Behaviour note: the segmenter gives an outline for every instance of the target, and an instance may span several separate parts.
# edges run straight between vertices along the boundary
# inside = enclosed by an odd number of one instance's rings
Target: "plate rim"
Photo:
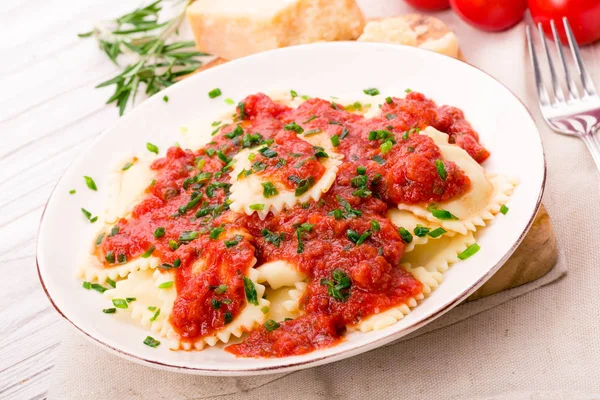
[[[245,376],[269,374],[283,372],[291,372],[306,368],[313,367],[345,359],[376,349],[393,342],[426,325],[452,309],[459,304],[494,275],[515,251],[529,231],[540,209],[547,182],[547,159],[541,135],[534,117],[528,107],[511,89],[489,73],[467,62],[430,51],[409,46],[383,43],[360,42],[350,41],[338,41],[306,44],[275,49],[251,55],[237,60],[264,56],[266,54],[290,51],[290,49],[312,47],[335,47],[339,45],[344,45],[388,48],[390,50],[396,50],[400,47],[418,51],[425,51],[436,57],[445,57],[447,61],[461,63],[482,73],[495,81],[502,87],[516,100],[527,113],[535,128],[542,153],[543,167],[543,174],[539,191],[533,211],[524,229],[511,247],[498,262],[473,284],[464,290],[460,294],[444,304],[435,312],[412,325],[375,340],[357,344],[352,348],[342,352],[324,355],[310,359],[273,366],[264,366],[253,368],[227,369],[185,366],[147,359],[110,345],[91,335],[69,318],[54,301],[44,281],[40,266],[40,250],[39,245],[41,230],[48,206],[55,194],[57,187],[73,164],[77,162],[84,154],[78,155],[67,167],[55,184],[46,201],[38,226],[36,237],[35,259],[38,278],[44,292],[54,309],[80,333],[89,340],[107,351],[139,364],[173,372],[210,376]],[[102,131],[88,146],[91,147],[118,124],[123,119],[128,118],[130,114],[137,114],[148,103],[148,98],[128,114]],[[199,73],[185,80],[198,79]],[[208,69],[210,70],[221,68],[221,64]],[[231,59],[226,65],[237,62]],[[163,93],[169,92],[169,87]]]

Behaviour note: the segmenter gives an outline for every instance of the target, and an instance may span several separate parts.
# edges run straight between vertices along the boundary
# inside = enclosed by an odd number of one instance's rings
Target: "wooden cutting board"
[[[556,264],[558,257],[558,249],[555,235],[550,218],[546,210],[542,205],[527,235],[513,254],[494,276],[468,298],[467,301],[471,301],[534,281],[548,273]],[[404,15],[405,20],[417,34],[417,45],[427,40],[437,39],[445,35],[448,31],[447,26],[441,21],[433,17],[416,14]],[[221,58],[216,58],[203,66],[196,73],[227,62],[228,61]],[[459,58],[465,61],[461,52],[459,51]]]

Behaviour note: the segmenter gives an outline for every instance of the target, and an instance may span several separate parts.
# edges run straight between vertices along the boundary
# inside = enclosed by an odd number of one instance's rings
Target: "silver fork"
[[[532,64],[534,71],[539,99],[539,106],[543,117],[549,126],[555,131],[563,134],[577,136],[584,141],[598,168],[600,171],[600,139],[596,133],[600,127],[600,99],[589,75],[586,70],[576,41],[566,17],[562,19],[572,55],[576,64],[576,69],[581,81],[582,94],[578,89],[571,75],[556,28],[554,21],[550,21],[552,31],[557,50],[567,82],[568,93],[566,97],[559,82],[551,55],[549,51],[541,23],[537,25],[543,50],[546,54],[550,74],[553,96],[549,95],[542,77],[532,38],[530,27],[526,25],[526,35]]]

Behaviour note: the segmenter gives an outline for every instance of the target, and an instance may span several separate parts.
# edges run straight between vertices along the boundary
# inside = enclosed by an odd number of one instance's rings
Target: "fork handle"
[[[597,132],[592,132],[582,136],[582,138],[594,160],[599,171],[600,171],[600,139],[596,135]]]

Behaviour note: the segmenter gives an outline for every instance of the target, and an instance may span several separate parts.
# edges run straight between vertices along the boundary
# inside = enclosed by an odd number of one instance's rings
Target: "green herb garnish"
[[[161,343],[160,341],[156,340],[150,336],[148,336],[144,339],[143,343],[148,346],[154,348],[158,347]]]
[[[222,93],[220,89],[219,88],[215,88],[208,92],[208,94],[209,98],[213,99],[220,96]]]
[[[258,299],[256,290],[254,284],[251,279],[247,278],[249,277],[244,276],[243,279],[246,296],[248,302],[255,305],[258,305]]]
[[[402,227],[400,227],[399,226],[398,231],[401,237],[405,243],[411,243],[413,239],[413,237],[411,233],[406,229]]]
[[[457,256],[460,260],[465,260],[469,258],[475,254],[480,250],[480,246],[476,243],[475,243],[471,245]]]
[[[441,179],[445,181],[447,177],[447,171],[446,171],[444,163],[439,159],[436,159],[435,161],[437,172]]]
[[[84,176],[85,182],[88,188],[94,191],[97,191],[97,187],[95,182],[92,178],[88,176]]]
[[[158,154],[159,152],[159,150],[157,146],[149,142],[146,145],[147,150],[153,153]]]
[[[268,319],[264,324],[265,329],[269,332],[271,332],[280,327],[280,324],[275,321],[271,319]]]
[[[379,91],[377,88],[370,88],[368,89],[364,89],[363,92],[368,95],[373,96],[375,96],[381,93]]]

